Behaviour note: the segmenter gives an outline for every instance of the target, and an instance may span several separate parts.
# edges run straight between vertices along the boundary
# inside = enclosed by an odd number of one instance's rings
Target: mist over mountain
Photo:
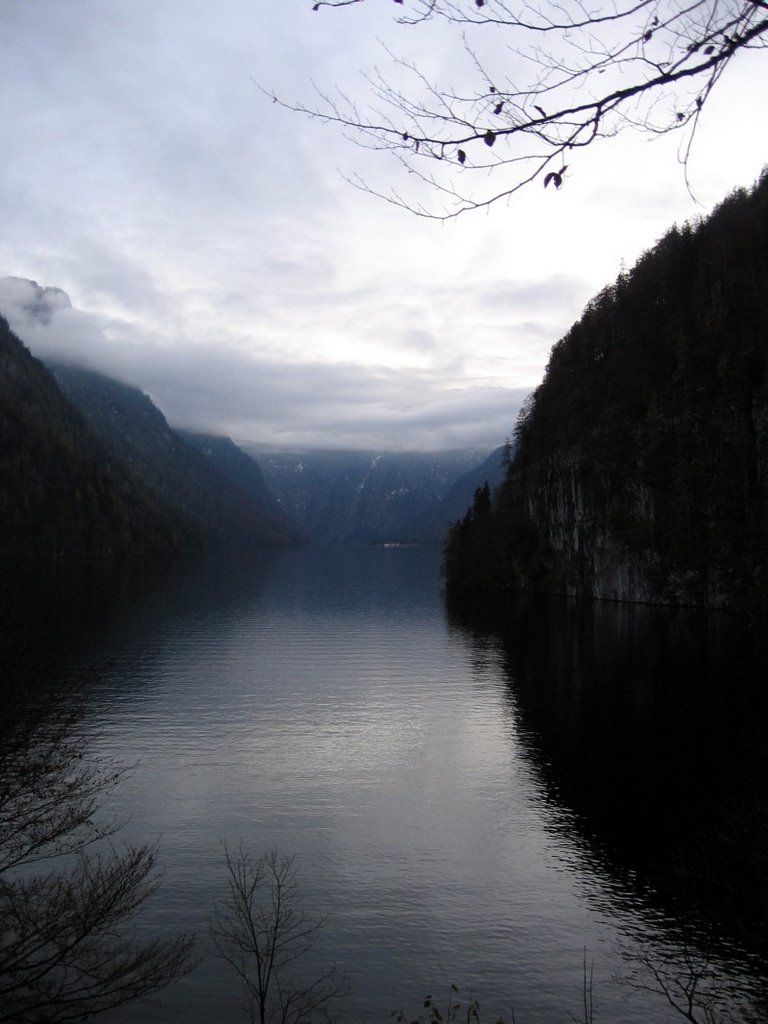
[[[198,542],[197,530],[187,518],[174,512],[109,451],[71,402],[62,394],[53,376],[40,361],[33,357],[0,316],[0,511],[2,515],[0,555],[11,560],[138,552],[166,551]]]
[[[97,368],[110,360],[109,343],[90,318],[76,311],[62,289],[40,286],[36,281],[13,277],[0,280],[0,305],[12,311],[15,322],[42,352],[60,387],[114,459],[119,460],[156,500],[194,523],[207,544],[240,545],[293,542],[306,537],[320,543],[439,543],[449,525],[466,510],[476,488],[487,481],[493,486],[500,480],[500,460],[479,447],[443,452],[392,452],[383,444],[377,450],[272,452],[253,445],[248,455],[227,437],[174,427],[143,390]],[[305,405],[299,402],[294,411],[299,418]]]
[[[68,295],[59,287],[41,286],[35,281],[11,276],[0,280],[0,297],[4,306],[9,306],[20,314],[21,318],[29,324],[48,325],[56,312],[65,309],[72,309],[72,304]]]
[[[207,543],[231,546],[292,543],[300,538],[299,531],[259,485],[259,467],[250,468],[248,477],[242,465],[249,458],[242,453],[240,458],[230,450],[235,446],[227,439],[218,439],[214,445],[208,443],[208,455],[173,431],[160,411],[140,390],[97,373],[72,366],[48,362],[64,394],[80,412],[112,454],[126,464],[137,477],[168,506],[192,518],[201,528]],[[235,481],[233,471],[222,472],[222,448],[227,454],[227,465],[238,464],[240,482]],[[215,447],[219,459],[210,456]]]
[[[188,324],[185,333],[176,321],[170,295],[135,294],[135,307],[103,308],[97,295],[92,311],[81,310],[64,292],[21,277],[0,278],[0,310],[16,334],[38,358],[89,369],[148,392],[172,426],[283,451],[323,448],[327,450],[438,451],[472,447],[487,452],[507,433],[529,388],[510,388],[479,381],[462,386],[442,380],[426,367],[406,372],[391,366],[362,366],[353,355],[330,362],[316,353],[306,359],[289,358],[273,344],[259,344],[259,323],[248,326],[236,315],[234,332],[229,318],[235,313],[226,303],[219,304],[219,322]],[[160,319],[155,316],[159,302],[167,309]]]

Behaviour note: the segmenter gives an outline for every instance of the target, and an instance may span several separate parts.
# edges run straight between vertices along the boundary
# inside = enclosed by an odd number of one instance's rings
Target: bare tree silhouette
[[[307,964],[307,957],[317,940],[324,921],[308,916],[299,899],[297,867],[294,857],[281,855],[275,849],[254,857],[242,845],[234,855],[224,846],[229,889],[228,898],[217,905],[211,925],[212,941],[219,956],[232,966],[240,980],[245,996],[249,1020],[263,1024],[306,1024],[329,1020],[332,1007],[347,989],[344,975],[333,964],[313,971]]]
[[[156,850],[151,846],[114,847],[115,826],[100,822],[97,812],[101,799],[123,777],[124,769],[108,761],[88,760],[80,748],[74,728],[77,711],[50,704],[32,713],[6,716],[0,729],[0,1024],[40,1021],[63,1022],[82,1020],[165,986],[191,968],[189,938],[139,940],[126,932],[135,913],[157,887]]]
[[[339,125],[366,147],[390,152],[417,181],[428,184],[434,206],[397,190],[377,190],[357,176],[352,183],[418,215],[444,219],[503,200],[538,178],[559,190],[579,151],[630,126],[653,135],[682,131],[680,155],[686,171],[691,144],[706,102],[735,55],[765,46],[768,39],[768,0],[621,0],[515,3],[504,0],[396,0],[403,31],[431,22],[447,24],[456,38],[455,68],[464,57],[465,72],[452,83],[436,82],[416,64],[389,52],[390,70],[364,73],[363,98],[319,90],[314,103],[290,103],[270,89],[265,92],[286,108]],[[315,0],[313,9],[348,7],[368,0]]]

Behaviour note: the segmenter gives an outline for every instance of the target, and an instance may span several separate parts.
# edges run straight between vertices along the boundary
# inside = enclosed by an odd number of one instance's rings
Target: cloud
[[[482,436],[495,445],[514,421],[517,395],[540,381],[550,349],[596,292],[677,221],[697,211],[677,166],[673,139],[649,146],[630,133],[574,155],[566,186],[556,194],[535,186],[487,214],[442,225],[416,218],[348,186],[338,171],[409,190],[414,181],[382,154],[354,145],[332,126],[289,114],[260,91],[256,81],[288,98],[311,101],[313,82],[364,102],[366,86],[358,71],[384,60],[382,42],[445,80],[476,72],[471,62],[460,72],[444,36],[425,53],[421,30],[402,30],[386,5],[359,4],[333,14],[278,0],[131,0],[103,0],[85,7],[53,0],[5,5],[0,43],[0,111],[4,146],[0,172],[0,272],[64,288],[73,304],[30,319],[10,285],[4,294],[22,336],[39,355],[73,359],[146,389],[172,419],[254,440],[294,437],[318,447],[334,444],[369,445],[378,435],[393,447],[460,445]],[[728,145],[701,149],[706,203],[718,200],[729,184],[750,183],[764,159],[759,132],[743,132],[742,124],[761,123],[759,76],[746,65],[722,95]]]
[[[8,315],[32,328],[36,325],[48,326],[53,315],[58,311],[70,309],[72,304],[65,292],[58,288],[38,286],[37,282],[15,277],[0,279],[0,310],[8,310]]]
[[[583,278],[561,272],[534,279],[512,281],[498,280],[484,290],[479,297],[484,305],[500,307],[511,313],[530,316],[533,311],[543,311],[551,312],[564,306],[571,308],[574,304],[583,303],[583,297],[589,285]]]
[[[439,450],[469,447],[496,447],[511,430],[525,390],[487,386],[455,387],[438,371],[256,356],[233,344],[163,344],[161,339],[139,338],[131,324],[112,321],[72,309],[64,292],[19,279],[0,280],[0,309],[33,352],[44,359],[74,363],[114,376],[147,392],[173,425],[231,436],[242,443],[296,447],[383,448],[394,450]]]
[[[0,313],[6,317],[12,329],[38,358],[68,361],[104,372],[112,362],[109,356],[110,345],[96,318],[72,308],[69,296],[59,288],[41,286],[34,281],[11,277],[0,279]]]
[[[215,395],[199,386],[206,375],[203,363],[194,369],[198,387],[190,392],[187,384],[177,389],[166,379],[162,400],[172,420],[193,427],[199,424],[190,421],[190,403],[194,403],[197,421],[205,408],[208,422],[242,442],[259,442],[281,446],[432,450],[484,446],[490,449],[500,444],[511,430],[526,391],[494,387],[450,388],[425,374],[336,364],[296,365],[255,361],[230,363],[225,370],[217,365],[219,389]]]

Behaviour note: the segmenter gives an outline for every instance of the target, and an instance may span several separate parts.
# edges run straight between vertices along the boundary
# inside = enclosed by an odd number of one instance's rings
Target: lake
[[[136,765],[103,810],[123,822],[120,840],[158,841],[165,877],[140,922],[144,932],[195,931],[201,962],[194,972],[155,999],[107,1015],[112,1024],[231,1024],[244,1019],[236,979],[211,950],[206,931],[214,903],[226,890],[223,844],[296,854],[306,906],[326,919],[316,955],[338,963],[348,975],[347,1020],[385,1021],[396,1008],[415,1018],[427,993],[443,1004],[451,983],[479,1001],[484,1023],[557,1024],[583,1015],[584,965],[593,970],[594,1020],[622,1024],[679,1021],[647,971],[659,964],[677,977],[702,962],[731,1007],[742,1000],[765,1020],[768,822],[767,707],[759,629],[719,616],[561,601],[469,603],[447,599],[441,588],[438,551],[427,548],[315,548],[210,558],[106,592],[92,587],[65,621],[71,648],[62,676],[88,696],[81,730],[86,749]],[[47,626],[52,648],[62,643],[54,621]]]

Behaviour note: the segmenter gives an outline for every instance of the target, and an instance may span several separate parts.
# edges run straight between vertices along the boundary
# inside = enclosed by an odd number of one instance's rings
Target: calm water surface
[[[676,643],[652,658],[640,622],[625,617],[604,644],[593,619],[557,629],[545,611],[505,617],[507,633],[445,604],[433,549],[307,549],[212,560],[178,573],[127,604],[92,641],[87,656],[88,711],[82,727],[88,747],[137,765],[106,810],[123,821],[122,839],[159,840],[165,873],[161,889],[144,918],[144,929],[196,931],[202,962],[195,972],[154,1001],[112,1014],[114,1024],[170,1022],[234,1024],[242,1018],[236,982],[211,954],[205,935],[213,902],[225,889],[222,841],[298,854],[307,906],[327,920],[318,954],[338,962],[349,976],[348,1019],[385,1021],[396,1007],[415,1015],[425,994],[442,995],[452,982],[479,999],[485,1022],[514,1010],[517,1024],[557,1024],[581,1013],[584,955],[594,964],[595,1020],[623,1024],[680,1020],[657,994],[635,992],[624,982],[638,949],[672,963],[684,945],[711,955],[720,981],[756,993],[762,973],[759,944],[739,933],[738,892],[709,907],[701,893],[723,888],[723,877],[691,862],[691,847],[676,842],[694,818],[701,829],[708,772],[690,769],[703,752],[683,734],[661,736],[655,723],[666,718],[670,684],[659,685],[656,658],[668,665]],[[716,699],[685,691],[674,699],[710,751],[709,724],[689,710]],[[649,685],[629,691],[638,666]]]

